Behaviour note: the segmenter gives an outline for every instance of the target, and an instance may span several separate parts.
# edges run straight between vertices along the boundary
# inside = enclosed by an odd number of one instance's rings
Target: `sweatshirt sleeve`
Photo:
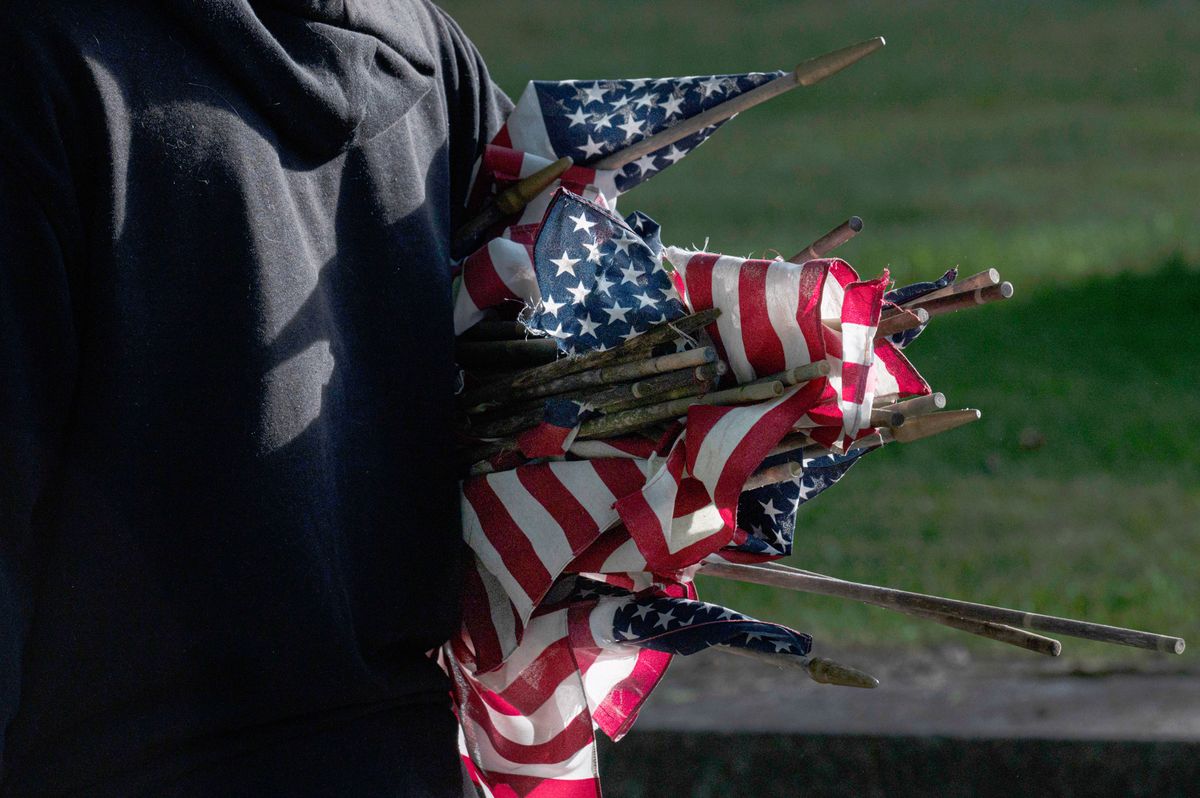
[[[64,259],[58,238],[41,205],[30,189],[30,182],[0,155],[0,777],[4,771],[4,737],[20,701],[22,652],[29,625],[36,528],[40,515],[48,509],[44,501],[61,451],[75,379],[77,356]]]
[[[494,82],[480,53],[456,22],[439,8],[430,4],[434,18],[441,31],[443,54],[443,74],[445,79],[450,126],[450,153],[452,173],[451,190],[455,214],[455,226],[466,220],[461,217],[474,167],[486,144],[497,134],[513,107],[512,101]]]

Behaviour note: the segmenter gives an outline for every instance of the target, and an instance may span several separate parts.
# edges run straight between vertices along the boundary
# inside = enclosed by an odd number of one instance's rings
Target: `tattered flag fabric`
[[[488,310],[513,302],[513,313],[539,302],[540,297],[533,265],[532,245],[503,238],[494,238],[466,258],[455,281],[454,329],[457,336],[484,319]]]

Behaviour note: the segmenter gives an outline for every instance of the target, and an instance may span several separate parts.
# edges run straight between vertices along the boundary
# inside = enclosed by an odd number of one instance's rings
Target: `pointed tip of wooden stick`
[[[867,673],[829,659],[818,657],[813,657],[808,664],[807,670],[813,680],[819,683],[868,689],[873,689],[879,686],[879,680]]]
[[[904,443],[910,442],[945,432],[979,420],[981,416],[981,412],[977,408],[952,411],[945,411],[912,418],[904,426],[893,429],[894,440]]]
[[[863,220],[857,216],[851,216],[848,222],[850,229],[857,233],[863,229]]]
[[[883,37],[879,36],[856,44],[815,57],[797,66],[794,73],[797,84],[804,86],[811,86],[839,72],[883,47],[886,43]]]

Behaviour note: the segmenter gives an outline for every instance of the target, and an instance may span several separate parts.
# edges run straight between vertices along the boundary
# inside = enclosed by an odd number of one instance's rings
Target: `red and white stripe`
[[[460,726],[460,749],[472,778],[490,795],[545,796],[580,798],[599,795],[594,730],[599,728],[614,741],[630,728],[642,704],[662,677],[671,658],[668,654],[620,644],[612,638],[613,618],[622,600],[608,598],[542,611],[530,620],[524,640],[500,668],[481,674],[473,668],[462,637],[444,647],[442,660],[452,676]],[[674,585],[667,593],[695,597],[691,585]]]
[[[689,409],[687,428],[661,466],[641,490],[617,500],[616,508],[630,537],[650,571],[664,573],[684,569],[727,544],[735,532],[737,502],[744,484],[771,450],[823,394],[826,386],[822,379],[791,388],[775,400],[741,407],[695,406]],[[606,571],[618,561],[631,561],[633,553],[623,541],[606,553],[602,562],[590,561],[588,570]],[[616,541],[610,539],[597,542],[610,546]]]
[[[517,302],[524,306],[537,306],[541,299],[532,259],[532,245],[521,244],[509,239],[495,238],[466,258],[462,265],[455,302],[454,315],[455,335],[460,334],[484,318],[486,310],[499,306],[506,302]]]
[[[723,315],[707,330],[739,384],[824,358],[831,363],[830,392],[800,424],[807,427],[841,427],[841,437],[851,440],[868,428],[873,395],[920,395],[930,389],[892,343],[875,339],[888,273],[875,280],[861,281],[851,265],[837,258],[813,260],[802,264],[742,258],[670,248],[664,253],[676,269],[679,286],[693,312],[717,306]]]
[[[566,566],[619,520],[613,504],[620,498],[638,490],[645,482],[651,461],[624,458],[531,464],[466,480],[462,486],[462,512],[465,541],[475,555],[475,568],[468,570],[464,599],[464,622],[474,643],[476,661],[481,672],[499,665],[520,642],[526,624]]]
[[[708,253],[697,253],[670,247],[665,254],[681,277],[683,295],[693,312],[715,307],[722,309],[722,315],[707,329],[722,358],[729,366],[739,384],[817,361],[826,356],[821,321],[822,301],[828,270],[821,262],[799,265],[779,261],[751,260]]]

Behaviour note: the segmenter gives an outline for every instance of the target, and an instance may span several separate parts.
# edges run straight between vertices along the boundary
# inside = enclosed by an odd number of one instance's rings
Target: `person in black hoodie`
[[[0,795],[305,796],[460,795],[448,683],[427,655],[457,624],[461,539],[450,427],[454,381],[449,245],[476,158],[511,106],[460,29],[434,5],[400,0],[130,0],[118,3],[48,1],[0,6],[0,626]]]

